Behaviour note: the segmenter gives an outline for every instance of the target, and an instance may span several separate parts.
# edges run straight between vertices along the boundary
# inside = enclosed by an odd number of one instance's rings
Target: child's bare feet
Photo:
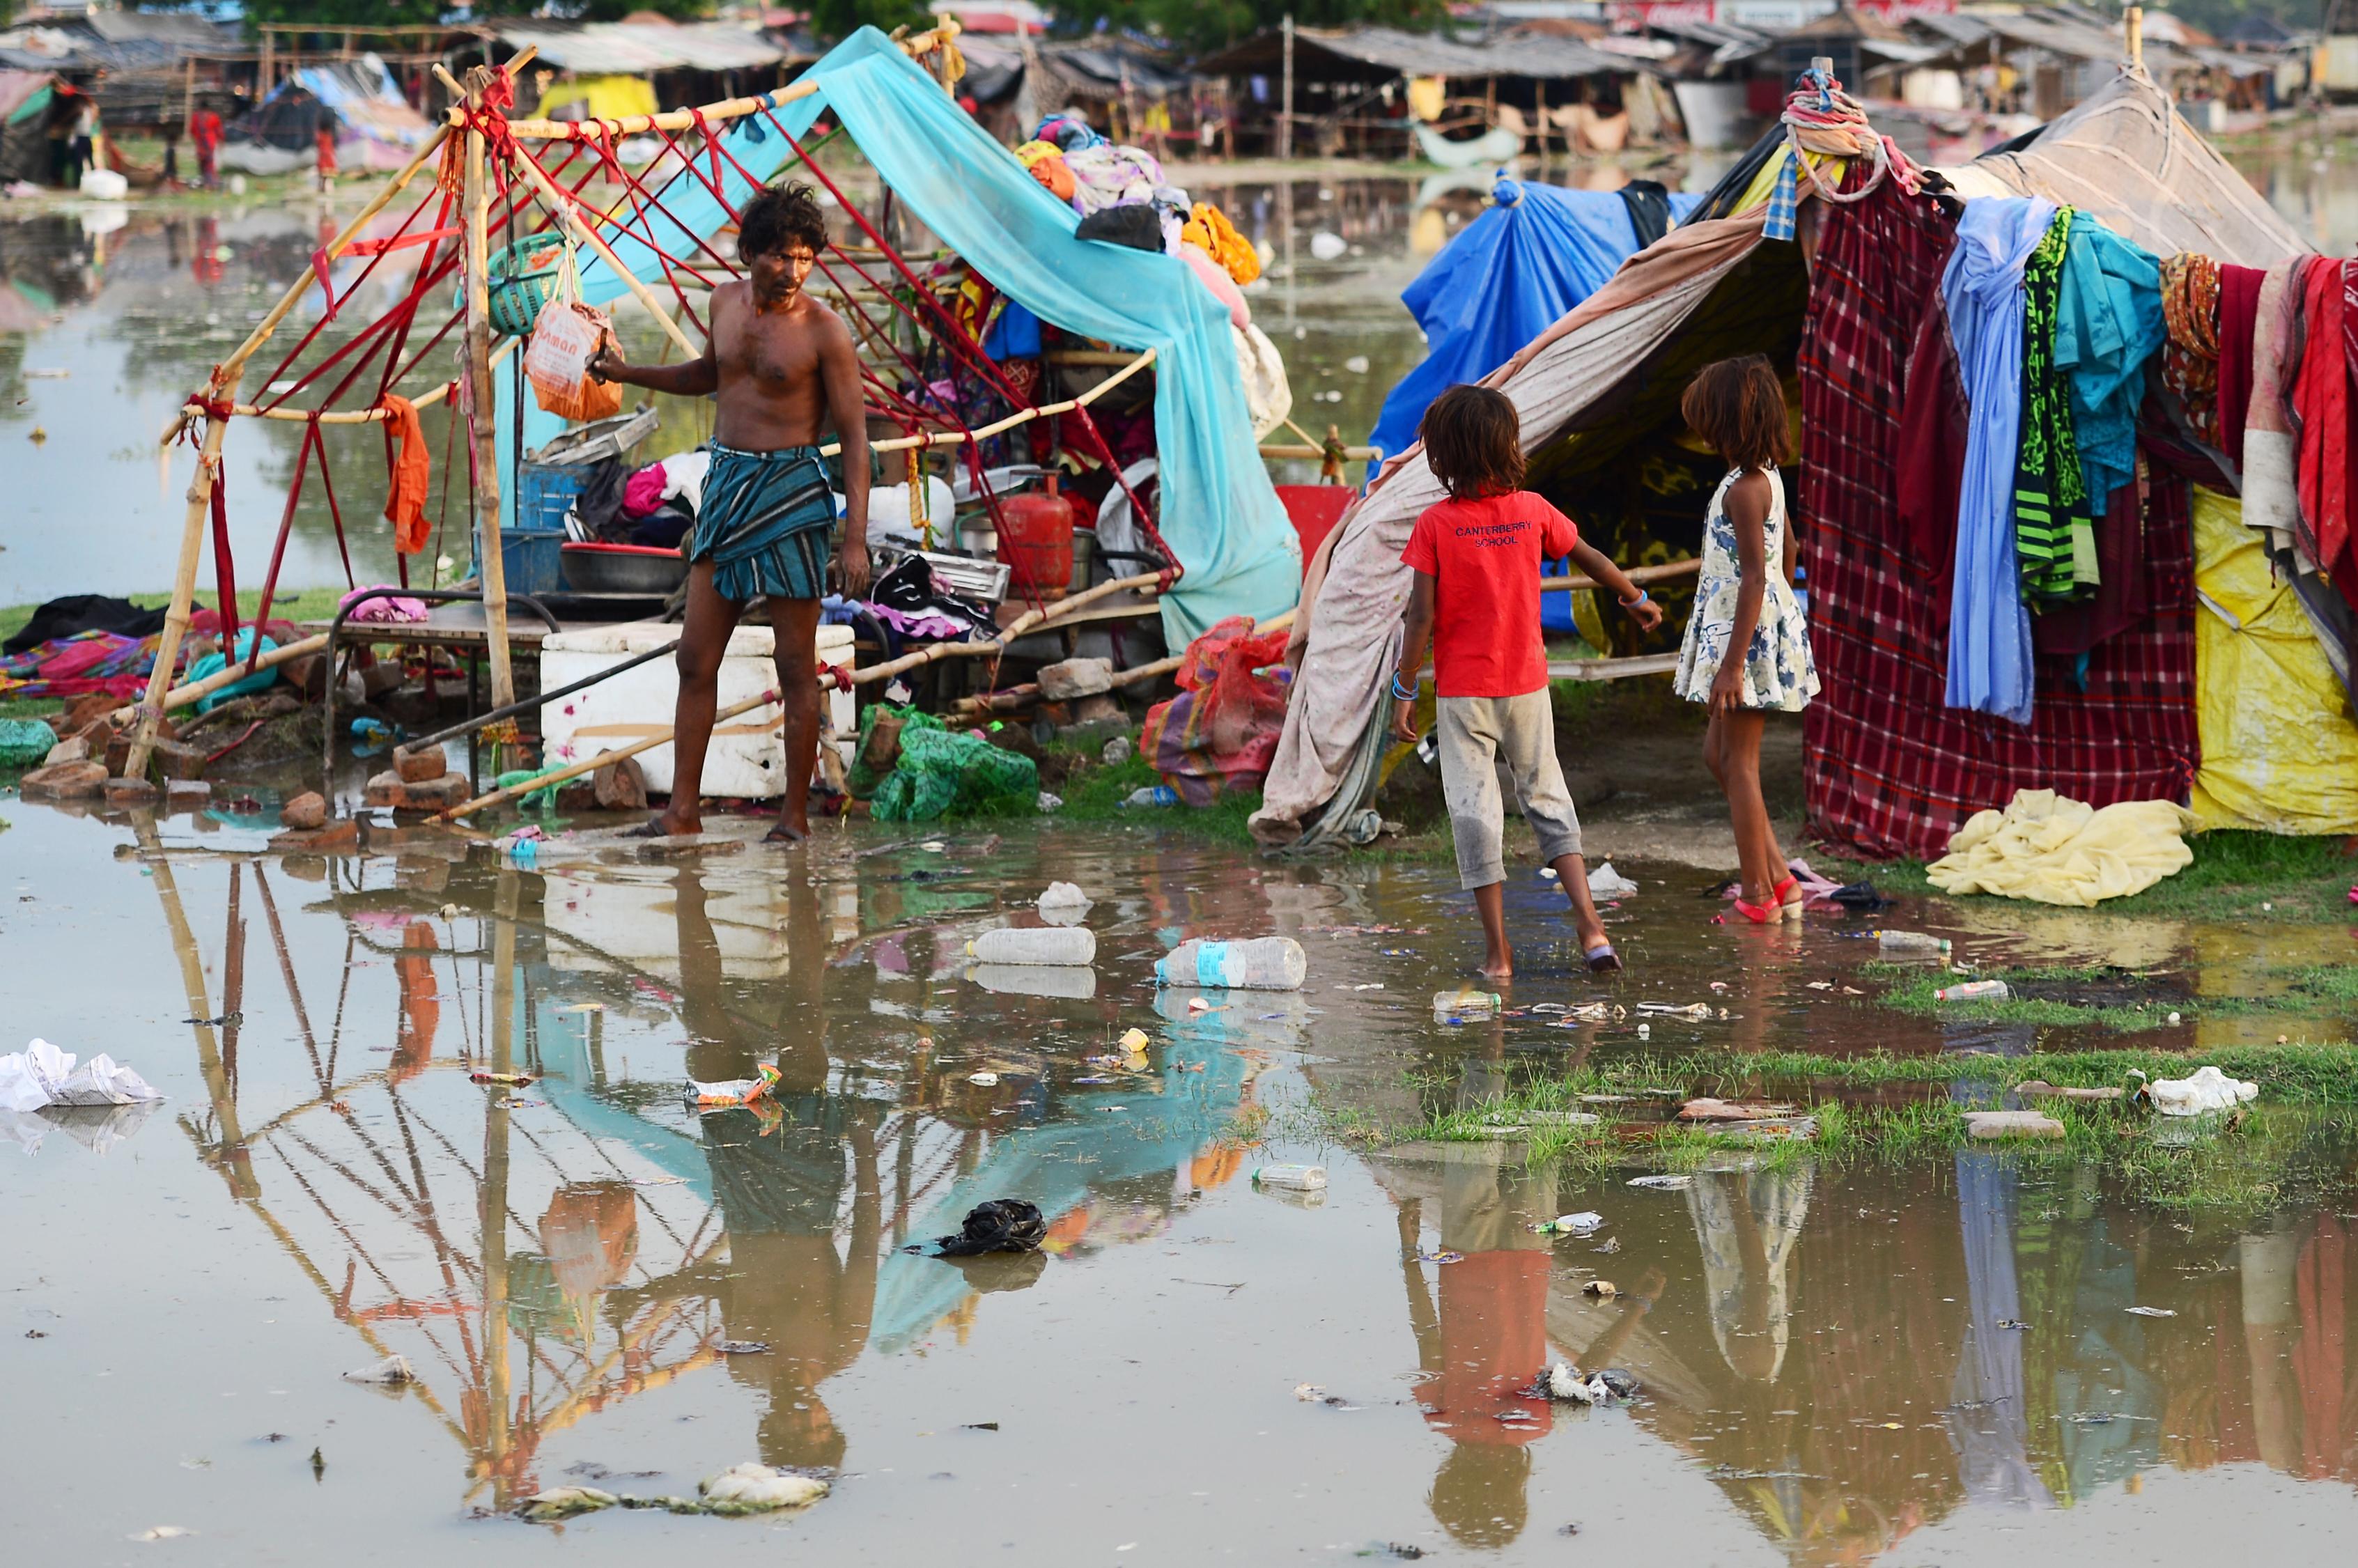
[[[1513,971],[1512,950],[1507,935],[1503,911],[1503,883],[1492,883],[1474,890],[1474,897],[1483,927],[1485,941],[1485,957],[1481,971],[1486,979],[1499,980],[1510,979]]]

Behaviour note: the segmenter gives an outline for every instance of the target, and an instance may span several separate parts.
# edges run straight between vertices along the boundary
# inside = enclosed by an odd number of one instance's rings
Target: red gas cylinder
[[[997,549],[998,559],[1011,567],[1013,590],[1026,599],[1056,600],[1067,594],[1073,571],[1076,510],[1072,501],[1058,494],[1056,475],[1049,474],[1043,492],[1018,494],[1001,502]]]

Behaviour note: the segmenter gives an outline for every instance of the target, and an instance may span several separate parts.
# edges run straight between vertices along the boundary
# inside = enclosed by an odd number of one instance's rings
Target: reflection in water
[[[1812,1172],[1806,1165],[1760,1169],[1748,1166],[1697,1173],[1686,1194],[1701,1251],[1704,1294],[1716,1343],[1728,1367],[1747,1382],[1774,1382],[1783,1365],[1790,1331],[1790,1281],[1791,1261],[1808,1210]]]

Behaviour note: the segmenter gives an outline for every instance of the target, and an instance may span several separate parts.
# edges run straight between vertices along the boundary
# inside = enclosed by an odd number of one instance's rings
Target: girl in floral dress
[[[1774,833],[1760,788],[1758,754],[1767,711],[1798,712],[1820,691],[1802,611],[1790,585],[1793,558],[1782,481],[1776,463],[1789,447],[1785,406],[1779,377],[1765,357],[1754,355],[1705,365],[1685,393],[1681,409],[1689,425],[1731,465],[1714,497],[1705,522],[1702,568],[1674,685],[1681,697],[1710,706],[1704,760],[1728,799],[1744,881],[1736,912],[1758,925],[1798,915],[1802,898]]]

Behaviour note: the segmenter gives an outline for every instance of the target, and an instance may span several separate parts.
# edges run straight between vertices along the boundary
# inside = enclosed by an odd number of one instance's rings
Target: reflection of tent
[[[1300,579],[1299,547],[1256,448],[1227,312],[1179,259],[1076,238],[1076,214],[1055,199],[882,33],[862,28],[800,78],[819,91],[778,106],[775,123],[800,139],[823,112],[836,117],[909,213],[1003,294],[1055,327],[1130,349],[1155,351],[1154,436],[1161,464],[1160,530],[1186,571],[1161,604],[1173,646],[1228,614],[1270,617],[1293,605]],[[695,254],[698,236],[717,233],[727,215],[700,174],[680,173],[644,221],[676,256]],[[768,179],[795,157],[764,114],[742,120],[719,139],[729,155],[717,178],[733,204],[749,195],[747,177]],[[624,234],[614,243],[622,261],[642,277],[662,283],[665,265],[643,240]],[[604,303],[625,290],[604,263],[584,257],[581,286],[589,303]]]
[[[1433,396],[1449,386],[1486,376],[1599,287],[1642,243],[1628,201],[1621,192],[1599,192],[1500,178],[1492,190],[1493,204],[1446,245],[1401,297],[1427,340],[1427,357],[1388,395],[1371,441],[1384,452],[1400,452],[1414,442],[1417,422]],[[1701,198],[1681,194],[1668,198],[1671,221],[1682,220]]]
[[[1812,637],[1825,693],[1809,711],[1805,776],[1812,832],[1876,853],[1935,853],[1971,810],[2005,804],[2017,787],[2048,787],[2095,803],[2184,795],[2196,761],[2191,577],[2184,483],[2158,470],[2142,532],[2147,612],[2077,659],[2042,657],[2033,723],[2022,728],[1944,707],[1945,621],[1927,584],[1947,563],[1916,550],[1899,524],[1900,466],[1930,463],[1935,452],[1899,449],[1906,366],[1953,240],[1954,214],[1886,182],[1862,200],[1818,206],[1813,270],[1793,244],[1763,244],[1763,210],[1691,222],[1644,253],[1489,379],[1519,405],[1533,484],[1579,514],[1581,491],[1673,449],[1680,392],[1704,362],[1758,351],[1797,371],[1804,430],[1795,505],[1812,588]],[[1369,741],[1398,619],[1400,550],[1412,519],[1440,491],[1414,449],[1389,466],[1313,561],[1293,636],[1300,660],[1293,701],[1255,829],[1271,842],[1355,827],[1379,747]],[[2165,112],[2161,89],[2130,73],[2013,157],[1987,161],[1973,172],[2006,189],[2082,194],[2125,236],[2163,255],[2195,243],[2217,260],[2265,266],[2301,253],[2300,243],[2190,128]],[[1864,190],[1866,169],[1826,176]],[[2101,125],[2111,145],[2086,140],[2089,124]]]

